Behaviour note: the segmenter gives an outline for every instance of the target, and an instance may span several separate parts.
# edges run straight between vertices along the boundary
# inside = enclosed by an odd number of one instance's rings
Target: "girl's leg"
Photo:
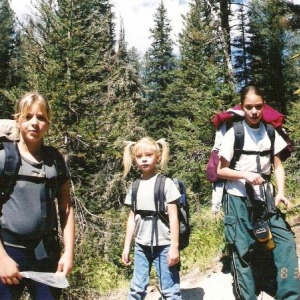
[[[130,286],[130,290],[128,296],[128,300],[134,300],[132,299],[140,300],[144,299],[146,296],[147,289],[149,281],[149,274],[151,269],[152,261],[151,256],[150,258],[151,252],[151,247],[143,246],[137,243],[136,242],[134,253],[134,271]]]
[[[225,194],[223,198],[224,220],[226,239],[231,248],[232,260],[232,274],[234,279],[233,290],[235,297],[242,300],[257,300],[256,292],[257,293],[251,265],[251,253],[249,251],[254,241],[250,233],[252,230],[252,225],[249,219],[249,214],[246,200],[247,199],[227,194]]]
[[[58,289],[54,289],[44,284],[36,282],[32,280],[31,279],[28,285],[27,284],[29,292],[33,300],[56,300],[60,299],[61,293],[59,293]]]
[[[179,264],[170,267],[167,262],[168,253],[170,248],[169,244],[168,246],[162,246],[154,247],[154,251],[153,255],[154,259],[154,263],[159,279],[160,286],[162,295],[163,295],[164,299],[173,300],[180,300],[182,299],[180,287]]]
[[[274,259],[277,270],[277,278],[278,288],[276,296],[276,299],[300,300],[300,284],[299,273],[298,260],[296,252],[296,247],[293,234],[288,225],[284,220],[280,214],[272,216],[270,219],[271,223],[271,230],[276,246],[273,250]]]

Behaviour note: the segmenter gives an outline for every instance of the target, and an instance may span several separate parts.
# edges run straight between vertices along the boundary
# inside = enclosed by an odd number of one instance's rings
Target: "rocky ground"
[[[203,274],[198,270],[194,270],[185,276],[181,278],[181,284],[183,300],[235,300],[232,291],[232,277],[228,269],[224,263],[218,261],[214,267]],[[297,246],[297,252],[300,264],[300,216],[291,223],[292,228],[295,233]],[[149,286],[148,293],[146,300],[160,300],[160,294],[156,286]],[[106,300],[126,300],[126,291],[122,291],[115,294],[105,297]],[[274,298],[263,292],[258,298],[258,300],[272,300]]]

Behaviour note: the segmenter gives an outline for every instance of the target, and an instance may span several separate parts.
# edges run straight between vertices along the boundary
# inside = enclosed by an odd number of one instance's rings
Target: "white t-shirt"
[[[267,132],[263,123],[260,123],[260,128],[253,128],[247,125],[248,124],[243,120],[244,132],[244,145],[243,150],[248,151],[263,151],[270,150],[271,146],[271,142],[268,136]],[[225,158],[229,162],[232,160],[234,152],[234,141],[235,139],[233,127],[226,132],[219,152],[219,156]],[[235,169],[241,171],[257,172],[256,154],[241,154],[240,158],[235,165]],[[237,180],[227,180],[225,187],[228,193],[237,196],[246,197],[245,182],[244,178]],[[260,157],[260,162],[262,173],[268,176],[271,172],[271,163],[270,154],[266,155]],[[275,155],[285,148],[287,144],[277,131],[275,129],[274,153]],[[253,186],[257,199],[261,199],[261,189],[257,186]]]
[[[139,188],[137,192],[137,197],[136,210],[142,210],[155,211],[154,192],[154,188],[157,175],[147,180],[140,180]],[[152,224],[153,218],[152,216],[141,216],[140,214],[136,214],[135,219],[135,241],[140,244],[147,246],[151,246],[152,232],[153,228]],[[164,245],[169,245],[171,241],[170,232],[169,228],[158,218],[157,225],[157,230],[154,230],[153,241],[153,246]],[[165,197],[166,201],[165,204],[167,213],[167,203],[170,203],[176,200],[180,197],[180,193],[177,188],[174,182],[170,178],[166,178],[164,190]],[[132,186],[130,187],[126,196],[125,203],[127,205],[131,205]]]

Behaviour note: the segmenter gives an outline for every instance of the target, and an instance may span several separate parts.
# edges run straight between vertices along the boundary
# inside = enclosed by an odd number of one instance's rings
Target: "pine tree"
[[[251,78],[251,82],[263,88],[267,99],[271,105],[278,109],[285,114],[287,111],[286,105],[288,100],[286,92],[286,83],[284,79],[284,75],[285,61],[284,52],[287,51],[287,35],[284,26],[282,26],[282,20],[285,14],[285,8],[284,1],[278,0],[274,1],[264,0],[253,0],[250,4],[249,14],[250,20],[250,31],[249,29],[251,47],[248,49],[251,56],[251,69],[252,73]]]
[[[0,38],[1,42],[0,47],[0,90],[3,90],[11,86],[10,74],[12,69],[11,68],[12,55],[14,50],[15,35],[14,22],[14,14],[10,7],[8,0],[0,0]],[[13,111],[13,105],[2,93],[0,96],[1,106],[0,113],[2,118],[10,118]]]
[[[233,13],[235,16],[235,21],[236,23],[234,32],[235,32],[231,45],[233,49],[232,57],[233,57],[234,70],[235,78],[237,85],[241,88],[245,86],[250,84],[250,80],[251,70],[249,62],[250,62],[251,57],[249,53],[249,38],[247,34],[248,30],[249,30],[248,25],[248,13],[246,8],[243,4],[239,4],[237,9],[235,9]]]
[[[173,117],[172,112],[168,107],[169,103],[176,100],[165,96],[165,94],[168,87],[174,80],[173,71],[176,67],[176,59],[173,53],[173,42],[171,38],[171,33],[172,29],[170,25],[170,21],[167,16],[167,11],[162,0],[154,16],[154,27],[150,29],[152,43],[145,56],[145,66],[144,81],[146,88],[146,92],[145,96],[146,100],[144,118],[145,122],[143,123],[147,131],[152,137],[157,138],[166,137],[166,129],[170,126],[172,126]]]
[[[214,134],[214,129],[210,124],[210,119],[214,112],[219,110],[226,105],[232,104],[233,98],[232,86],[228,80],[228,73],[227,64],[215,24],[211,12],[211,8],[206,1],[200,0],[195,0],[190,3],[190,8],[187,16],[184,16],[184,27],[182,32],[179,36],[180,53],[179,68],[176,72],[176,79],[173,84],[169,86],[168,95],[176,99],[172,104],[172,110],[175,117],[174,124],[169,133],[171,143],[171,152],[176,159],[172,160],[170,164],[171,173],[175,173],[176,176],[182,178],[188,183],[194,196],[193,200],[195,205],[209,201],[209,199],[203,197],[199,198],[199,191],[204,194],[210,195],[211,186],[205,178],[204,168],[208,159],[208,155],[212,147],[212,142]]]

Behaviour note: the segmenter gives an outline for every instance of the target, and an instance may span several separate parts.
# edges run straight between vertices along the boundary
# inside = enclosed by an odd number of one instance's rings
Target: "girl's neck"
[[[140,179],[144,180],[148,180],[157,175],[157,170],[155,170],[148,172],[143,172],[142,174],[142,178]]]
[[[42,159],[42,143],[34,144],[29,144],[24,141],[25,140],[20,140],[18,144],[18,147],[21,155],[31,161],[37,162],[39,163]]]

